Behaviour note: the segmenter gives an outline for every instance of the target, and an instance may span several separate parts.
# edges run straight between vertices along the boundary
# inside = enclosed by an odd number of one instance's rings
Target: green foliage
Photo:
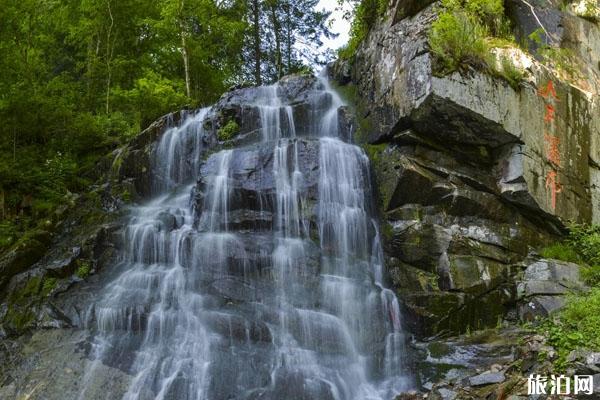
[[[541,255],[545,258],[556,259],[564,261],[576,263],[580,263],[581,259],[579,255],[575,249],[569,245],[565,243],[555,243],[545,248],[541,251]]]
[[[489,51],[489,47],[485,39],[487,34],[485,27],[462,11],[455,11],[451,12],[444,12],[439,17],[432,25],[429,37],[429,42],[432,52],[436,58],[436,72],[444,74],[465,68],[469,66],[484,67],[488,64]]]
[[[14,221],[10,220],[0,222],[0,252],[10,246],[16,241],[17,237],[17,227]]]
[[[229,120],[226,125],[217,130],[217,135],[219,140],[221,141],[225,141],[233,139],[239,132],[240,129],[238,124],[233,120]]]
[[[89,261],[85,260],[78,260],[78,267],[75,273],[76,276],[82,279],[84,279],[90,275],[91,271],[91,266]]]
[[[597,264],[593,265],[585,265],[581,268],[580,272],[583,280],[590,286],[600,286],[600,265]]]
[[[527,37],[538,46],[538,53],[543,59],[545,64],[551,66],[560,72],[564,73],[570,79],[577,79],[581,78],[581,72],[577,64],[576,57],[574,53],[571,49],[560,47],[551,43],[546,43],[543,39],[544,30],[542,28],[538,28]]]
[[[569,262],[577,263],[582,265],[581,273],[584,280],[590,285],[600,285],[600,225],[576,224],[569,225],[569,233],[564,241],[548,246],[541,251],[542,257],[558,259]]]
[[[509,57],[503,56],[505,57],[501,57],[501,68],[498,72],[499,76],[505,79],[510,85],[514,90],[518,89],[520,85],[523,81],[525,77],[525,72],[521,69],[514,65],[512,61]]]
[[[569,228],[569,234],[564,241],[546,248],[541,253],[545,257],[583,264],[581,271],[583,278],[592,288],[589,292],[570,296],[565,307],[556,318],[544,321],[539,329],[548,336],[549,343],[557,349],[558,358],[555,364],[558,369],[563,370],[567,367],[566,357],[573,349],[584,348],[594,351],[600,350],[600,337],[597,333],[600,329],[600,225],[572,224]]]
[[[48,2],[25,0],[1,8],[0,41],[0,193],[0,251],[7,248],[26,232],[36,226],[39,219],[51,217],[56,208],[63,205],[71,193],[81,192],[89,186],[98,160],[162,115],[189,105],[193,106],[214,101],[230,85],[241,78],[243,66],[242,52],[247,24],[244,20],[246,3],[242,0],[219,2],[204,0],[176,1],[120,0],[71,2],[63,0]],[[190,95],[186,95],[182,41],[185,37],[189,66]]]
[[[566,242],[575,249],[580,255],[583,261],[591,265],[600,265],[600,225],[573,224],[569,226],[569,233]]]
[[[577,65],[575,54],[571,49],[551,46],[547,45],[541,47],[538,51],[543,58],[545,63],[555,68],[556,70],[565,74],[567,78],[575,80],[581,78],[581,73]]]
[[[600,350],[600,337],[598,333],[600,330],[600,288],[594,288],[588,293],[581,295],[571,297],[568,301],[566,306],[556,319],[545,321],[538,329],[548,337],[548,342],[557,350],[558,358],[554,365],[560,370],[563,371],[567,365],[566,358],[571,351],[579,348],[585,348],[594,351]]]
[[[457,11],[464,10],[467,15],[472,19],[483,25],[492,32],[493,36],[498,36],[504,26],[505,20],[502,16],[504,15],[504,8],[502,0],[443,0],[442,3],[443,7],[451,11]]]
[[[43,282],[42,289],[42,295],[46,296],[47,295],[55,288],[56,288],[58,281],[56,278],[45,278]]]
[[[513,87],[517,87],[523,77],[523,72],[514,67],[509,60],[501,59],[502,69],[497,71],[494,67],[495,63],[490,52],[491,46],[494,42],[514,43],[509,21],[504,14],[503,0],[442,0],[443,10],[429,32],[429,43],[436,62],[434,66],[436,74],[446,74],[471,67],[484,70],[491,70],[508,81]]]
[[[354,56],[359,45],[365,38],[380,16],[384,15],[387,5],[387,0],[361,0],[355,8],[350,31],[349,43],[338,51],[338,56],[342,59],[349,59]]]

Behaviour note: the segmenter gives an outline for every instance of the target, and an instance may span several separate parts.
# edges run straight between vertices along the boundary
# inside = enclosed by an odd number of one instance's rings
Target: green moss
[[[28,303],[29,300],[37,296],[40,291],[42,280],[39,276],[33,276],[28,280],[22,288],[17,288],[10,294],[9,299],[9,303],[21,305]]]
[[[2,322],[16,331],[21,331],[28,327],[35,319],[35,315],[31,307],[35,304],[39,302],[43,293],[43,281],[41,277],[37,276],[32,276],[26,281],[22,287],[16,288],[10,293],[7,304],[7,312]]]
[[[35,319],[35,314],[30,310],[19,310],[9,307],[9,308],[5,317],[4,322],[7,323],[13,327],[18,331],[21,331],[28,327]]]
[[[229,120],[226,124],[217,131],[217,136],[220,141],[227,141],[232,139],[239,133],[240,129],[238,123],[233,120]]]
[[[383,144],[365,144],[362,146],[370,160],[374,163],[378,163],[380,160],[380,156],[387,146],[384,142]]]
[[[428,350],[428,351],[431,357],[436,358],[441,358],[448,355],[452,353],[453,351],[452,347],[445,343],[441,342],[433,342],[427,346]]]
[[[394,230],[392,225],[386,221],[384,221],[381,226],[381,233],[383,238],[388,241],[392,239],[393,237]]]

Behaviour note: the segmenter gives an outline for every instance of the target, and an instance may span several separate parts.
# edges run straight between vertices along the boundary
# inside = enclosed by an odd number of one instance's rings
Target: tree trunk
[[[259,0],[252,0],[253,8],[253,34],[254,42],[254,76],[256,85],[262,85],[261,72],[261,46],[260,29],[259,22],[260,24],[260,19]]]
[[[187,49],[187,44],[186,40],[187,32],[185,25],[184,18],[184,0],[181,0],[180,5],[179,19],[180,25],[180,30],[182,50],[182,54],[184,66],[186,93],[187,97],[191,97],[191,83],[189,63],[189,57]]]
[[[114,44],[111,49],[111,40],[112,30],[114,23],[114,19],[112,13],[110,0],[107,1],[107,6],[110,19],[110,24],[108,28],[107,35],[106,63],[107,69],[107,73],[106,104],[106,113],[109,114],[110,110],[110,91],[112,74],[111,63],[112,59],[112,55],[114,48]]]
[[[293,34],[291,24],[291,5],[289,0],[286,0],[286,23],[287,27],[286,38],[286,58],[287,56],[286,65],[287,73],[289,73],[291,69],[292,45],[292,36]]]
[[[282,66],[281,43],[281,37],[280,39],[281,32],[279,20],[278,21],[276,10],[276,3],[274,2],[270,5],[271,11],[271,16],[273,27],[275,39],[276,49],[276,56],[275,63],[276,61],[277,81],[282,77]]]

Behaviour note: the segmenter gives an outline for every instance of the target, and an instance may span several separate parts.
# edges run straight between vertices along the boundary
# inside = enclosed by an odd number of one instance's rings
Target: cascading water
[[[210,133],[203,122],[212,114],[208,108],[186,117],[180,126],[166,130],[155,150],[154,183],[158,196],[145,205],[133,207],[125,235],[125,247],[119,274],[89,311],[88,325],[95,334],[92,347],[93,364],[86,372],[79,398],[85,399],[90,387],[103,384],[97,370],[103,364],[113,365],[133,376],[125,388],[107,385],[106,398],[192,400],[246,399],[343,400],[389,399],[412,384],[405,370],[404,338],[397,299],[382,283],[382,253],[377,225],[372,216],[368,160],[360,148],[341,140],[338,112],[343,103],[322,78],[312,91],[305,138],[298,137],[293,106],[280,98],[278,85],[254,89],[257,94],[249,105],[259,112],[261,143],[234,150],[222,150],[201,163],[205,139]],[[250,190],[246,181],[254,173],[259,189]],[[316,152],[315,165],[307,165],[306,158]]]

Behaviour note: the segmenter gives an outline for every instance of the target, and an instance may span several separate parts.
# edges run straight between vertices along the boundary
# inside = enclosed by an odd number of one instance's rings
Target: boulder
[[[488,371],[483,373],[469,378],[469,384],[472,386],[483,386],[492,384],[496,384],[504,382],[506,378],[505,377],[504,373],[500,372],[494,372]]]
[[[576,264],[550,259],[543,259],[534,261],[527,265],[523,274],[523,278],[517,283],[517,291],[519,302],[519,314],[521,319],[529,321],[539,317],[546,317],[556,311],[561,309],[566,303],[565,295],[578,291],[585,290],[585,286],[580,277],[580,267]]]

